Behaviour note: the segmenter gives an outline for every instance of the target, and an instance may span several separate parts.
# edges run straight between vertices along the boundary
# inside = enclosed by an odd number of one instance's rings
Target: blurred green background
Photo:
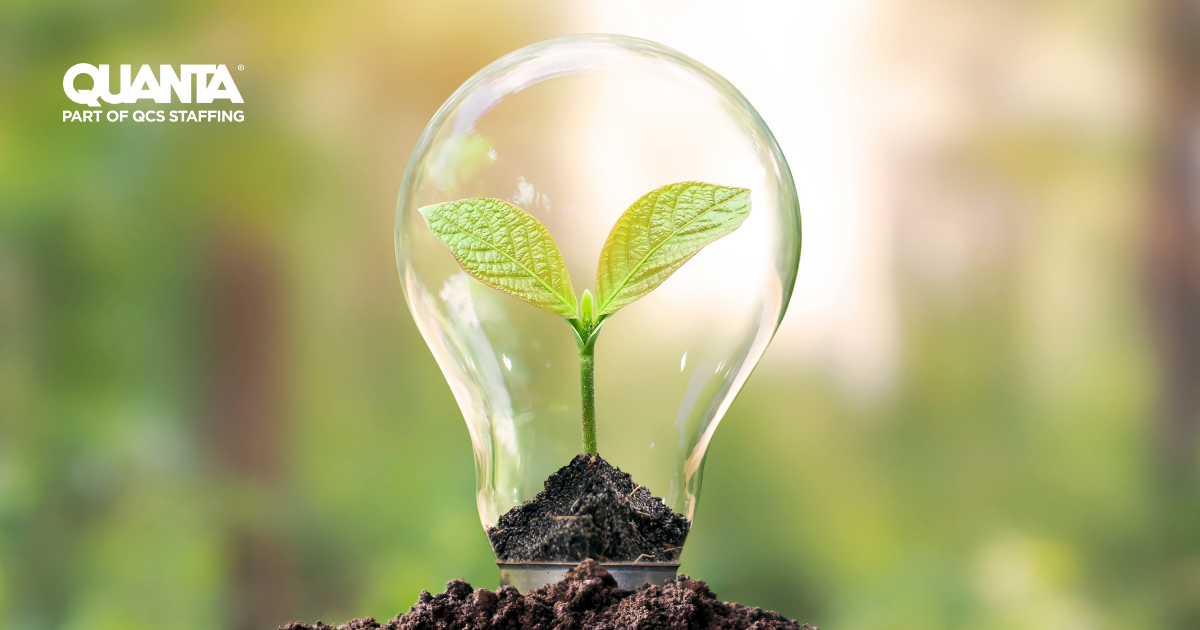
[[[845,3],[613,2],[39,2],[4,0],[0,19],[0,629],[272,628],[289,620],[390,618],[453,577],[494,589],[497,570],[475,510],[472,455],[459,410],[405,308],[391,250],[394,201],[407,158],[425,122],[460,83],[492,60],[523,45],[574,32],[620,32],[662,40],[722,72],[757,105],[793,163],[805,218],[805,246],[795,300],[778,338],[717,431],[682,571],[708,581],[723,599],[769,608],[829,630],[1200,628],[1200,499],[1196,457],[1200,401],[1200,9],[1185,0],[857,0]],[[62,123],[64,71],[80,63],[227,63],[246,102],[242,124]]]

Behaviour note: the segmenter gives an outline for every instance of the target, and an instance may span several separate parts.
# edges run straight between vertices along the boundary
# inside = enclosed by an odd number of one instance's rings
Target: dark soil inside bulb
[[[630,475],[611,465],[598,455],[581,454],[546,480],[544,490],[529,501],[513,508],[500,517],[497,526],[488,530],[488,535],[497,558],[504,562],[577,562],[589,558],[605,562],[672,562],[678,558],[690,526],[685,517],[672,511],[664,502],[633,481]]]
[[[638,628],[644,630],[674,629],[773,630],[818,630],[807,625],[801,625],[776,613],[720,601],[704,582],[681,576],[661,586],[644,586],[632,591],[620,590],[615,580],[598,562],[587,560],[568,572],[563,581],[531,590],[523,596],[510,586],[501,587],[497,592],[473,588],[463,580],[449,581],[445,592],[437,595],[422,592],[418,602],[407,612],[382,625],[371,618],[356,619],[339,626],[336,630],[446,630],[468,628],[480,630],[526,628],[576,628],[581,629]],[[295,622],[282,626],[279,630],[335,630],[320,621],[310,626]]]

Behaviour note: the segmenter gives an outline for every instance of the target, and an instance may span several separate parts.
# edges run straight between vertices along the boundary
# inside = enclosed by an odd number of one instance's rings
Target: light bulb
[[[510,53],[479,72],[450,97],[425,129],[408,164],[397,204],[396,243],[398,264],[408,304],[463,413],[474,448],[478,512],[485,528],[494,527],[502,514],[536,496],[547,478],[584,450],[581,434],[580,348],[563,318],[491,288],[469,275],[434,233],[419,209],[469,198],[500,199],[520,208],[543,224],[557,244],[576,290],[591,309],[598,258],[614,223],[641,195],[670,183],[698,181],[748,189],[751,211],[739,228],[701,250],[656,289],[608,319],[594,349],[595,436],[599,454],[690,521],[695,517],[706,452],[716,427],[765,350],[781,320],[795,280],[801,245],[800,216],[791,172],[771,132],[745,98],[723,78],[680,53],[645,40],[605,34],[557,38]]]

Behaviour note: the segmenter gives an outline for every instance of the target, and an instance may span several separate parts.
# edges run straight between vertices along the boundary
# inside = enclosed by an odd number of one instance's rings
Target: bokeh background
[[[403,302],[391,247],[394,201],[408,156],[425,122],[460,83],[495,58],[526,44],[573,32],[616,32],[656,39],[710,65],[744,91],[776,133],[796,175],[805,223],[805,245],[794,299],[780,334],[715,435],[683,571],[708,581],[722,598],[773,609],[828,630],[1002,628],[1073,630],[1200,627],[1200,156],[1200,7],[1192,0],[854,0],[842,2],[441,1],[112,3],[5,0],[0,9],[0,629],[269,629],[289,620],[390,618],[452,577],[495,588],[496,567],[475,510],[472,457],[465,425]],[[227,63],[246,102],[244,124],[62,124],[63,73],[77,63]]]

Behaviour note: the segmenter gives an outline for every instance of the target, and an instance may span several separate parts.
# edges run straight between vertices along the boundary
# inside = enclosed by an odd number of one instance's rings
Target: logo
[[[101,102],[112,104],[134,104],[146,99],[161,104],[173,103],[173,97],[180,103],[196,104],[211,104],[217,100],[226,100],[237,105],[244,102],[226,65],[206,64],[182,64],[178,71],[171,65],[160,65],[157,76],[150,65],[142,65],[134,77],[131,65],[119,65],[119,91],[112,93],[109,65],[103,63],[99,67],[81,62],[71,67],[63,77],[64,92],[71,101],[92,108],[102,108]],[[154,110],[148,109],[122,110],[110,109],[106,111],[85,108],[81,110],[63,110],[63,122],[120,122],[130,119],[136,122],[243,122],[246,114],[241,110],[196,110],[188,109]],[[91,79],[91,86],[78,89],[76,85],[82,74]]]
[[[63,85],[66,96],[76,103],[100,108],[100,100],[112,104],[122,104],[135,103],[143,99],[152,99],[156,103],[170,103],[172,91],[182,103],[192,103],[192,84],[195,77],[195,103],[208,104],[217,99],[224,99],[240,104],[243,100],[226,66],[209,64],[182,64],[178,74],[171,65],[160,65],[157,78],[149,65],[142,65],[136,76],[132,76],[132,65],[120,64],[120,91],[116,94],[111,94],[109,65],[103,64],[98,67],[82,62],[71,67],[64,76]],[[89,89],[76,89],[75,82],[80,75],[90,76],[94,85]]]

